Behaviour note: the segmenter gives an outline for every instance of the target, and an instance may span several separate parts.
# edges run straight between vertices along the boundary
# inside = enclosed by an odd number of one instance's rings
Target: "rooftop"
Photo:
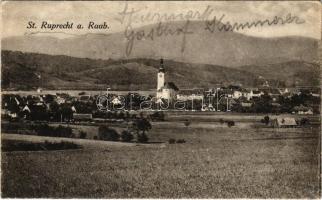
[[[160,89],[172,89],[176,91],[178,91],[179,90],[177,86],[172,82],[166,82],[162,88]]]

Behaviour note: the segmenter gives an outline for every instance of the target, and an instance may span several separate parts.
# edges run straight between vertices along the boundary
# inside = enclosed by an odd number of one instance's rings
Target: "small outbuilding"
[[[279,128],[292,128],[297,126],[297,124],[295,118],[289,117],[279,117],[277,118],[276,118],[271,121],[271,125],[274,127]]]

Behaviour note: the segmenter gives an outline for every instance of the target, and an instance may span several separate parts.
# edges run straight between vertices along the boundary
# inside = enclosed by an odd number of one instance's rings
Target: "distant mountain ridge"
[[[265,77],[265,79],[270,79],[270,78],[278,80],[283,80],[285,86],[309,86],[307,87],[314,86],[320,86],[320,68],[318,63],[314,63],[294,61],[290,61],[284,63],[265,65],[260,66],[256,65],[252,65],[237,67],[241,70],[250,72],[257,76]]]
[[[60,39],[53,37],[41,35],[27,35],[23,36],[6,38],[2,39],[2,49],[6,50],[39,53],[51,55],[63,55],[75,57],[107,60],[112,59],[120,60],[138,58],[158,59],[161,57],[170,60],[187,63],[202,63],[221,66],[232,67],[236,67],[246,65],[263,65],[274,64],[292,61],[312,62],[317,60],[317,55],[318,41],[312,38],[298,37],[262,38],[248,36],[234,32],[224,32],[216,31],[212,33],[205,29],[205,22],[201,21],[191,21],[189,25],[189,30],[194,34],[186,34],[185,43],[183,40],[183,34],[154,36],[153,40],[148,37],[141,40],[134,39],[132,53],[127,57],[125,54],[126,46],[129,42],[125,37],[123,32],[107,34],[90,34]],[[149,25],[137,29],[133,29],[134,34],[140,31],[147,35],[159,25]],[[169,22],[162,25],[168,29],[175,30],[184,26],[184,22]],[[181,51],[184,43],[184,52]]]
[[[82,58],[77,58],[61,55],[57,56],[42,54],[17,52],[11,51],[2,51],[2,89],[27,89],[40,87],[50,89],[87,89],[96,90],[105,89],[107,86],[117,90],[155,90],[156,86],[156,82],[159,65],[159,60],[142,58],[122,60],[106,60]],[[319,86],[319,65],[300,61],[295,61],[265,66],[242,66],[235,69],[217,65],[184,63],[165,59],[166,81],[173,81],[180,89],[193,88],[210,88],[218,85],[239,84],[245,87],[251,87],[258,86],[262,80],[268,80],[276,86],[292,86],[295,84],[309,86]]]

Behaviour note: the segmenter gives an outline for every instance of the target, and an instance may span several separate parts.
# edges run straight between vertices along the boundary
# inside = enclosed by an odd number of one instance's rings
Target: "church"
[[[171,101],[176,99],[177,93],[179,90],[177,86],[172,82],[165,82],[165,71],[163,59],[160,60],[160,65],[159,70],[157,76],[157,99],[165,99]]]

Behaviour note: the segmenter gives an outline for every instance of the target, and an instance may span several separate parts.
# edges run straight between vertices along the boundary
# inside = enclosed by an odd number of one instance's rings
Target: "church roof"
[[[179,90],[177,86],[172,82],[166,82],[162,88],[160,89],[172,89],[176,91],[178,91]]]

